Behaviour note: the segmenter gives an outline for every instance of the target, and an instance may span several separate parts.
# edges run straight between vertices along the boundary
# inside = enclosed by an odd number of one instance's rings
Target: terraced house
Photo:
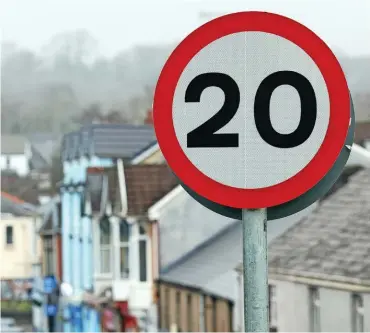
[[[62,268],[62,281],[70,284],[73,288],[74,294],[78,295],[83,291],[92,291],[94,287],[94,262],[92,238],[92,218],[87,214],[83,214],[85,200],[87,173],[88,167],[103,167],[116,165],[119,159],[123,164],[128,164],[144,150],[152,145],[155,139],[154,132],[151,126],[114,125],[104,124],[85,126],[78,131],[64,135],[62,145],[63,181],[60,189],[61,211],[61,230],[63,263]],[[99,314],[96,309],[82,304],[81,320],[75,321],[71,318],[74,314],[65,307],[64,316],[67,320],[64,325],[64,331],[82,330],[87,331],[100,331],[100,323]]]
[[[158,223],[148,218],[148,209],[177,185],[178,181],[167,166],[163,164],[152,165],[144,164],[97,168],[88,168],[85,214],[92,214],[92,237],[94,253],[94,290],[99,294],[110,292],[111,300],[119,311],[122,319],[122,325],[116,331],[124,331],[130,329],[139,329],[147,331],[156,331],[155,298],[153,281],[158,272]]]

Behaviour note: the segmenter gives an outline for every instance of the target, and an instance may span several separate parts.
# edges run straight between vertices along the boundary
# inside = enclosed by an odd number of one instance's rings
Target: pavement
[[[1,317],[0,320],[0,332],[4,333],[21,332],[31,332],[33,327],[29,328],[16,325],[15,319],[14,318],[6,317]]]

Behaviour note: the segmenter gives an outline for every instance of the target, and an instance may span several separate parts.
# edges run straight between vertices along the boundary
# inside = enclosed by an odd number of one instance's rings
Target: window
[[[355,294],[352,297],[352,326],[353,332],[364,332],[364,308],[363,299],[361,295]]]
[[[162,328],[169,330],[171,324],[170,321],[169,302],[170,304],[170,290],[169,288],[165,288],[165,292],[164,309],[164,327]]]
[[[212,297],[212,318],[213,332],[217,332],[217,299]]]
[[[145,228],[141,225],[139,225],[139,240],[138,238],[139,244],[139,277],[141,282],[143,282],[147,281],[147,244],[148,236],[147,236]]]
[[[53,275],[56,273],[54,268],[55,266],[54,253],[53,240],[52,236],[45,236],[43,239],[43,262],[44,274],[47,275]]]
[[[9,170],[11,168],[10,157],[8,156],[5,157],[6,163],[6,169]]]
[[[85,199],[86,201],[85,196],[85,191],[81,191],[79,192],[80,200],[80,208],[81,216],[84,216],[85,214],[85,206],[86,204]]]
[[[99,224],[100,238],[100,273],[102,274],[106,274],[111,273],[111,227],[109,219],[107,217],[103,217],[105,218],[102,218]]]
[[[192,332],[193,327],[192,318],[192,296],[193,295],[189,294],[187,296],[187,328],[188,332]]]
[[[13,226],[6,226],[6,245],[13,245],[14,241],[13,228]]]
[[[270,331],[275,332],[277,332],[277,305],[276,290],[276,286],[272,285],[269,285],[269,315],[270,327]]]
[[[178,329],[178,332],[181,332],[180,326],[181,320],[181,295],[179,291],[177,291],[176,294],[176,325]]]
[[[130,225],[125,220],[121,220],[119,225],[120,235],[120,270],[121,278],[128,279],[129,277],[129,247],[130,229]]]
[[[311,326],[310,330],[313,332],[320,332],[321,328],[320,327],[320,303],[319,292],[318,288],[314,287],[310,287],[309,289],[310,303],[310,326]]]
[[[229,302],[228,306],[229,312],[228,310],[229,320],[229,329],[226,331],[232,332],[233,330],[234,323],[233,320],[234,318],[233,317],[234,313],[233,308],[233,302]]]

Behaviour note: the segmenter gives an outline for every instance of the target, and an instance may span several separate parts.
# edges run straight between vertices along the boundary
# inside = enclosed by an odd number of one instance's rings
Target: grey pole
[[[243,264],[244,286],[244,332],[269,332],[268,302],[268,273],[267,250],[267,216],[266,209],[247,210],[243,209],[242,215],[243,231]]]

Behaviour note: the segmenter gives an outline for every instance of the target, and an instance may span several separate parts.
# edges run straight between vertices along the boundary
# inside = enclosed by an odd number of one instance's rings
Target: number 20
[[[317,115],[317,103],[314,90],[310,82],[302,75],[293,71],[279,71],[271,74],[262,81],[257,90],[254,103],[254,115],[256,127],[259,134],[264,141],[270,145],[279,148],[291,148],[299,146],[309,138],[315,126]],[[217,87],[223,90],[225,97],[224,104],[217,113],[204,123],[187,134],[187,148],[220,148],[239,147],[239,133],[215,133],[231,121],[235,115],[239,107],[240,101],[240,91],[238,85],[229,75],[215,72],[199,74],[191,81],[186,90],[185,95],[185,102],[200,102],[201,95],[204,90],[209,87]],[[270,115],[270,101],[273,93],[276,88],[283,85],[289,85],[295,88],[300,96],[301,106],[301,115],[299,125],[292,133],[286,134],[277,133],[272,125]]]

